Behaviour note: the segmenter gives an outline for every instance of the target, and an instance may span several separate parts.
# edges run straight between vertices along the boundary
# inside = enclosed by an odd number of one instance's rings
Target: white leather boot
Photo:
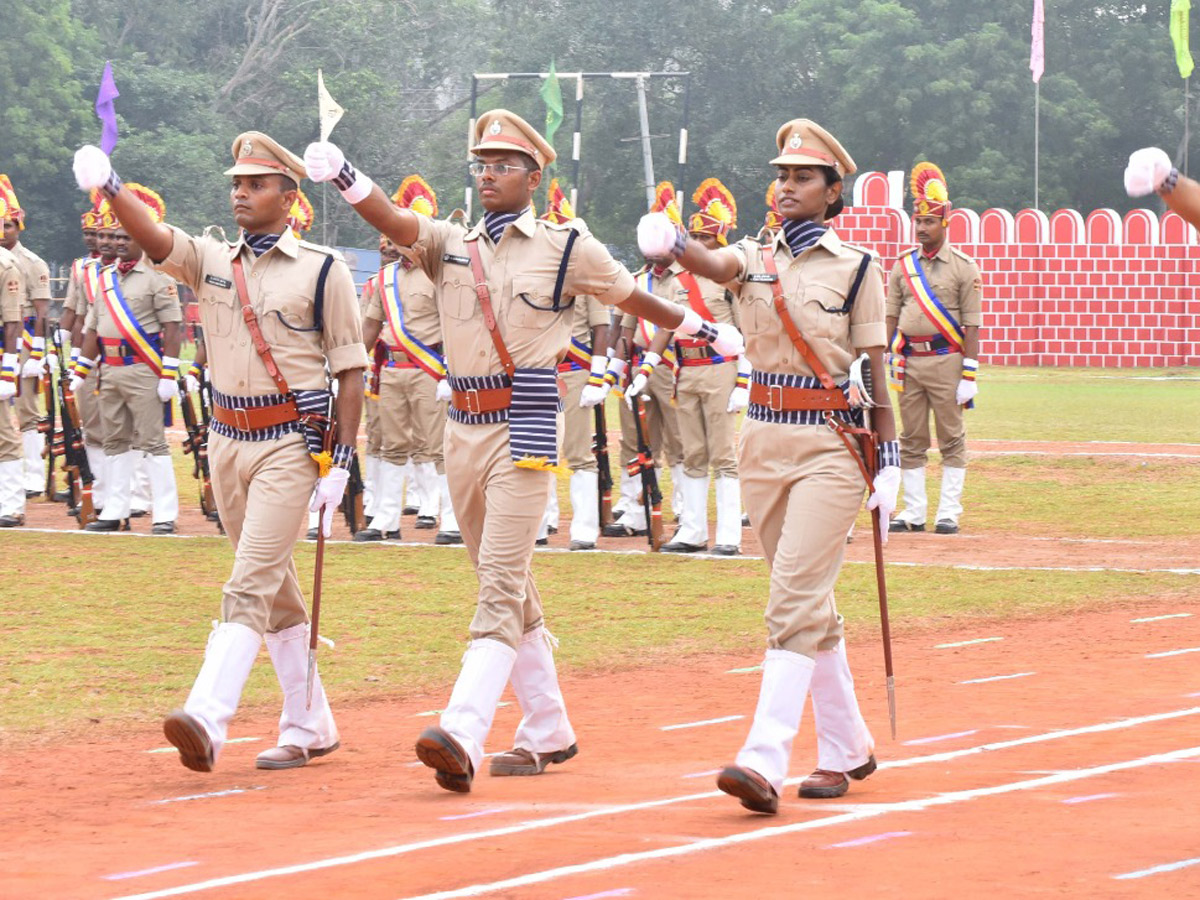
[[[754,771],[769,783],[777,795],[781,793],[789,765],[793,741],[798,730],[815,668],[814,660],[783,649],[768,649],[764,659],[759,699],[749,734],[736,759],[737,765]]]
[[[906,469],[901,470],[904,504],[904,509],[893,518],[889,526],[890,531],[917,530],[924,530],[927,516],[926,467]]]
[[[671,541],[662,547],[663,552],[694,552],[707,549],[708,539],[708,522],[707,518],[709,478],[707,474],[698,478],[682,473],[677,489],[683,494],[683,510],[679,528]]]
[[[258,755],[255,766],[260,769],[282,769],[303,766],[311,759],[333,752],[339,745],[339,734],[319,674],[319,667],[314,673],[311,707],[308,703],[307,679],[310,624],[302,623],[275,633],[265,634],[265,640],[284,698],[279,725],[280,733],[277,746]]]
[[[24,458],[24,488],[27,492],[42,493],[45,489],[46,465],[42,452],[45,442],[44,436],[35,430],[21,432]],[[6,405],[3,411],[3,415],[8,415],[9,411]]]
[[[725,476],[716,478],[715,492],[716,496],[716,526],[714,552],[724,555],[734,555],[740,551],[740,545],[742,529],[741,520],[741,500],[739,479]]]
[[[570,535],[571,549],[590,549],[594,547],[599,535],[599,472],[585,471],[576,471],[571,473],[569,485],[572,513]]]
[[[106,468],[108,485],[104,505],[98,516],[101,520],[121,522],[130,517],[133,483],[138,464],[143,454],[139,451],[130,450],[114,456],[108,456]]]
[[[435,464],[431,462],[415,463],[413,475],[418,487],[421,500],[418,512],[416,524],[418,528],[436,528],[440,502],[440,495]]]
[[[85,443],[85,451],[89,467],[93,476],[92,491],[92,500],[94,508],[102,509],[105,501],[108,481],[108,459],[101,446],[95,446]]]
[[[962,500],[966,469],[944,466],[939,503],[935,520],[936,524],[935,531],[940,534],[952,534],[958,532],[958,521],[963,509]]]
[[[377,455],[365,455],[363,466],[363,478],[364,488],[363,493],[364,517],[369,520],[375,515],[374,505],[376,496],[376,480],[380,459]]]
[[[854,683],[842,641],[835,650],[818,652],[811,684],[811,690],[818,747],[817,768],[832,772],[849,772],[866,764],[873,753],[874,745],[873,738],[863,719],[855,694]]]
[[[524,635],[518,648],[510,679],[523,715],[514,737],[513,750],[491,757],[490,775],[539,775],[549,763],[562,763],[576,755],[575,733],[568,718],[557,676],[553,653],[557,642],[542,625]]]
[[[438,486],[441,499],[440,505],[441,517],[435,543],[442,544],[462,543],[461,535],[455,514],[449,490],[447,476],[441,473],[438,477]]]
[[[173,525],[179,514],[179,505],[176,479],[171,455],[145,456],[145,468],[149,476],[153,506],[152,520],[156,533],[171,533],[175,529],[159,531],[158,526],[169,524]]]

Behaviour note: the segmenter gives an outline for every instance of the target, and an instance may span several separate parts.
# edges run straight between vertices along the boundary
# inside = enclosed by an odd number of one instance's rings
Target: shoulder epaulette
[[[338,250],[334,248],[310,242],[299,238],[297,241],[298,246],[333,257],[336,260],[344,262],[344,255]]]
[[[875,254],[870,249],[857,244],[843,241],[842,246],[853,250],[871,259],[875,259]]]
[[[969,255],[955,246],[951,245],[950,248],[951,252],[969,262],[975,263],[975,260]]]

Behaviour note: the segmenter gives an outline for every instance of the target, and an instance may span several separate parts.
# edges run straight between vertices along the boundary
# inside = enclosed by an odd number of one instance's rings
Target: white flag
[[[320,141],[327,141],[332,131],[344,114],[344,109],[332,98],[324,84],[322,71],[318,69],[318,94],[320,137]]]

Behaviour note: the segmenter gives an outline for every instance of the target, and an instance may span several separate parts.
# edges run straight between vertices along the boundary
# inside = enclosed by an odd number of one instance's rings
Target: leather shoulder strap
[[[484,272],[477,240],[466,242],[477,294],[483,314],[485,323],[503,366],[510,379],[515,377],[515,365],[499,332],[491,301],[490,292]]]
[[[804,340],[787,308],[773,254],[773,247],[764,246],[760,248],[763,265],[767,274],[772,277],[771,286],[774,298],[774,306],[783,323],[790,340],[825,389],[837,388],[835,382]]]
[[[295,403],[284,377],[274,359],[269,346],[263,336],[256,316],[251,306],[249,293],[246,283],[241,256],[240,255],[231,262],[236,291],[242,307],[243,318],[251,335],[255,348],[278,389],[279,393]]]

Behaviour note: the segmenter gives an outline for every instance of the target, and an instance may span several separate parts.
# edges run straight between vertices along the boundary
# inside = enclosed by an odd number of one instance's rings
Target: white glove
[[[309,511],[315,512],[323,509],[321,524],[323,535],[327,538],[331,536],[334,512],[339,508],[349,477],[349,470],[340,466],[332,466],[326,476],[318,479],[316,485]]]
[[[740,412],[748,407],[750,394],[749,389],[745,387],[738,386],[733,389],[730,394],[727,406],[727,412],[732,413]]]
[[[642,399],[643,395],[643,391],[648,381],[648,376],[643,373],[638,372],[632,379],[630,384],[624,394],[624,398],[629,407],[633,409],[633,402],[634,398]]]
[[[309,143],[304,154],[304,164],[309,178],[313,181],[318,183],[331,181],[340,173],[346,162],[343,152],[333,143],[326,141]]]
[[[194,375],[189,372],[184,375],[186,393],[199,393],[201,386],[200,380]]]
[[[16,393],[16,386],[15,382],[4,380],[0,380],[0,400],[8,399],[14,397]]]
[[[976,381],[961,379],[958,384],[956,390],[956,403],[961,406],[972,400],[978,394],[978,385]]]
[[[166,403],[178,397],[179,393],[177,381],[171,378],[159,378],[157,386],[157,395],[160,401]]]
[[[448,379],[438,379],[435,391],[435,400],[439,402],[447,402],[451,400],[452,396],[452,389]]]
[[[733,324],[722,323],[716,325],[717,331],[717,337],[710,342],[713,349],[718,355],[727,357],[744,355],[745,345],[743,335]]]
[[[93,145],[85,145],[75,152],[73,166],[73,170],[79,188],[84,191],[88,191],[102,187],[108,182],[114,172],[108,156],[100,148]]]
[[[31,378],[38,377],[42,374],[44,364],[43,360],[31,357],[22,365],[21,372],[22,377]]]
[[[675,328],[676,333],[708,340],[716,353],[724,357],[744,355],[745,347],[743,336],[736,327],[727,323],[714,323],[706,321],[691,307],[684,309],[684,320]],[[715,337],[710,336],[715,328]]]
[[[673,257],[678,233],[677,227],[665,213],[656,212],[644,215],[639,222],[637,228],[638,247],[644,257],[651,259],[663,259]]]
[[[1158,189],[1170,173],[1173,167],[1170,157],[1160,148],[1153,147],[1136,150],[1131,154],[1124,174],[1124,185],[1129,196],[1134,197],[1149,195]]]
[[[46,364],[50,367],[51,372],[57,371],[59,367],[59,358],[57,354],[53,352],[50,352],[46,355],[45,360]]]
[[[603,403],[612,386],[606,382],[599,385],[588,384],[584,386],[582,390],[579,404],[581,408],[591,408]]]
[[[898,493],[902,478],[900,466],[888,465],[878,471],[874,479],[873,488],[866,505],[868,510],[879,509],[882,543],[887,544],[889,523],[896,506]]]
[[[56,343],[61,347],[67,346],[70,342],[71,336],[71,332],[60,327],[56,331]]]
[[[82,387],[85,382],[84,378],[77,374],[72,374],[67,385],[72,394],[76,393]],[[0,397],[4,396],[3,393],[4,382],[0,382]]]

